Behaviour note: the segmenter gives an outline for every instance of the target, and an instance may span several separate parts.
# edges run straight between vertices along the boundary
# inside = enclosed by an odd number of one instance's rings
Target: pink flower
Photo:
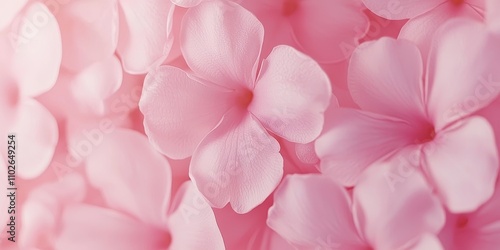
[[[362,38],[368,30],[369,24],[369,20],[363,12],[362,4],[358,1],[320,0],[313,1],[301,0],[244,0],[240,3],[246,8],[256,15],[263,24],[266,31],[266,35],[262,54],[267,55],[275,45],[284,44],[290,45],[302,51],[316,60],[321,63],[330,63],[342,61],[348,58],[354,47],[358,45],[358,39]]]
[[[86,171],[91,186],[101,192],[104,203],[104,207],[85,202],[71,204],[65,207],[61,219],[61,230],[55,241],[55,249],[93,249],[97,250],[112,249],[134,250],[141,249],[224,249],[224,245],[211,208],[194,186],[189,181],[183,184],[173,199],[170,198],[172,176],[169,164],[163,156],[152,149],[146,137],[136,131],[120,129],[106,136],[101,144],[87,160]]]
[[[497,183],[497,185],[495,193],[491,199],[477,210],[473,212],[464,214],[453,214],[449,213],[447,217],[447,222],[444,229],[439,235],[446,249],[467,250],[471,249],[492,250],[496,250],[500,244],[500,227],[498,226],[500,222],[500,183]]]
[[[307,143],[318,137],[323,125],[323,113],[329,104],[331,89],[327,76],[312,59],[288,46],[279,46],[258,66],[264,32],[262,25],[253,15],[238,5],[224,1],[209,1],[188,10],[183,21],[181,35],[181,48],[187,63],[193,72],[186,72],[175,67],[161,66],[147,76],[139,106],[145,118],[145,131],[156,148],[169,157],[179,159],[191,156],[190,175],[202,194],[216,207],[224,207],[229,201],[235,211],[241,213],[247,212],[262,202],[276,187],[283,174],[283,160],[279,152],[280,146],[271,133],[294,142]]]
[[[489,123],[483,118],[470,115],[490,103],[497,95],[499,90],[491,87],[485,81],[499,78],[498,61],[500,54],[498,39],[486,31],[486,27],[480,23],[467,20],[455,20],[442,27],[437,33],[427,64],[426,75],[419,50],[411,43],[403,40],[383,39],[361,45],[354,53],[351,60],[349,72],[349,87],[355,101],[364,111],[347,109],[339,110],[330,118],[334,122],[327,127],[324,134],[316,141],[316,151],[321,160],[321,171],[331,176],[344,185],[351,186],[357,183],[360,174],[374,162],[411,145],[418,145],[416,165],[421,166],[445,204],[452,212],[468,212],[476,209],[491,197],[498,172],[498,157],[493,131]],[[393,178],[394,183],[402,181]]]
[[[54,17],[45,5],[37,2],[27,3],[23,4],[7,4],[10,11],[16,10],[16,14],[12,14],[11,21],[0,35],[0,134],[6,136],[10,133],[17,134],[18,145],[23,145],[22,154],[17,154],[17,166],[24,166],[17,169],[18,176],[22,178],[34,178],[40,175],[47,167],[53,155],[58,138],[58,129],[56,121],[50,112],[38,102],[35,98],[51,89],[54,85],[58,76],[62,53],[59,27]],[[2,144],[2,155],[6,154],[7,150],[6,144]]]
[[[419,1],[409,0],[363,0],[366,6],[372,11],[382,17],[393,20],[410,19],[402,28],[399,38],[410,40],[417,44],[421,50],[422,56],[425,60],[430,49],[432,38],[439,27],[449,20],[456,17],[464,17],[479,20],[483,19],[482,14],[484,10],[484,0],[423,0]]]
[[[399,250],[406,249],[424,249],[428,250],[441,249],[439,241],[433,234],[439,232],[445,222],[445,215],[437,198],[433,196],[422,175],[416,174],[407,179],[405,186],[393,191],[387,184],[384,173],[396,168],[398,163],[395,158],[386,162],[378,164],[365,173],[355,188],[352,199],[347,191],[333,180],[326,176],[312,174],[306,175],[290,175],[286,177],[275,193],[274,205],[270,208],[267,224],[290,243],[299,249],[331,249],[354,250],[383,249]]]

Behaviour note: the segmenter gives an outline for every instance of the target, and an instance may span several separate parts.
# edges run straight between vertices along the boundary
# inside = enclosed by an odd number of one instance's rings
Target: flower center
[[[294,13],[295,13],[299,6],[298,0],[285,0],[283,3],[282,12],[284,16],[290,16]]]
[[[16,107],[20,100],[20,92],[19,88],[16,83],[7,83],[7,86],[5,86],[3,95],[5,99],[4,99],[7,106],[12,107]]]
[[[434,126],[432,124],[428,124],[427,123],[421,131],[421,132],[417,134],[415,141],[416,143],[421,144],[432,141],[436,136],[436,134]]]
[[[463,216],[459,216],[456,222],[456,227],[459,228],[465,228],[468,224],[469,221],[467,217]]]
[[[456,5],[457,6],[458,6],[464,3],[466,1],[464,0],[450,0],[452,4]]]
[[[251,90],[245,89],[240,91],[239,91],[236,102],[237,102],[237,106],[244,108],[246,108],[249,106],[253,99],[253,93]]]

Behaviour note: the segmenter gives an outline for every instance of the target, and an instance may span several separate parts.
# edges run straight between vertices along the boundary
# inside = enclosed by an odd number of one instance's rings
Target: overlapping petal
[[[254,97],[249,107],[249,111],[257,117],[267,129],[280,136],[292,142],[305,143],[311,142],[318,136],[322,129],[324,119],[323,114],[330,103],[331,91],[330,83],[327,76],[322,70],[319,65],[310,58],[289,46],[277,46],[264,61],[262,65],[260,74],[253,93]]]
[[[168,66],[162,66],[149,74],[145,80],[144,88],[139,105],[145,119],[144,124],[145,130],[150,140],[160,152],[174,159],[181,159],[191,156],[200,142],[219,122],[224,114],[230,108],[231,100],[230,91],[213,85],[206,85],[195,79],[180,69]]]
[[[345,189],[327,177],[318,175],[293,175],[285,178],[283,182],[275,193],[275,202],[269,211],[269,216],[267,222],[270,227],[292,244],[299,249],[314,249],[318,247],[328,249],[340,249],[359,250],[368,248],[366,244],[358,233],[354,221],[351,208],[352,204],[351,200]]]
[[[86,171],[91,185],[101,191],[107,204],[111,208],[129,213],[146,224],[155,225],[160,228],[164,223],[163,208],[169,204],[172,178],[169,162],[160,154],[153,150],[145,136],[135,131],[123,129],[119,129],[98,139],[94,134],[89,135],[95,140],[96,147],[87,160]]]
[[[500,79],[500,73],[497,60],[500,56],[499,38],[489,32],[487,26],[479,22],[463,19],[457,19],[449,22],[441,27],[436,33],[429,57],[427,82],[428,96],[428,112],[436,125],[436,129],[440,129],[450,122],[471,114],[492,102],[498,94],[500,90],[494,83]]]
[[[228,202],[237,213],[246,213],[265,200],[277,186],[283,174],[283,159],[279,152],[280,148],[279,144],[251,114],[241,114],[238,110],[234,109],[225,115],[220,124],[203,139],[193,155],[190,168],[190,175],[199,190],[209,201],[212,206],[222,209]]]
[[[344,185],[351,186],[355,185],[361,173],[371,164],[377,160],[401,148],[414,142],[412,134],[413,128],[404,121],[367,112],[347,109],[340,109],[335,112],[327,119],[331,119],[331,123],[316,141],[315,146],[316,153],[321,160],[320,165],[321,172],[329,175]]]
[[[493,193],[498,173],[499,160],[493,132],[491,127],[484,118],[473,117],[448,128],[424,149],[425,155],[424,157],[427,171],[444,202],[450,211],[458,213],[470,212],[476,209],[490,198]]]
[[[256,17],[237,4],[227,1],[208,1],[188,10],[183,20],[182,31],[180,36],[182,52],[190,68],[200,77],[222,86],[233,89],[240,88],[253,89],[256,78],[256,73],[264,35],[264,29]]]
[[[120,0],[120,17],[119,38],[117,47],[117,51],[121,58],[124,70],[129,73],[138,74],[145,73],[162,63],[168,55],[171,46],[167,42],[167,24],[172,3],[167,0],[146,0],[142,1],[128,0]]]

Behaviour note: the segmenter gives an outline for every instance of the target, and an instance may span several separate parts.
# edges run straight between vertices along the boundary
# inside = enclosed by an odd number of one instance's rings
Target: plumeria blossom
[[[181,249],[224,249],[224,245],[211,208],[196,189],[194,185],[188,182],[181,186],[175,197],[170,201],[171,184],[172,178],[169,164],[163,156],[153,150],[145,136],[137,132],[124,129],[120,129],[106,136],[103,142],[87,160],[86,172],[91,186],[101,192],[104,200],[105,207],[93,205],[92,203],[74,203],[65,207],[61,217],[62,224],[60,233],[55,242],[55,249]]]
[[[408,0],[363,0],[366,6],[372,11],[382,17],[393,20],[410,19],[401,29],[400,38],[410,40],[416,43],[422,51],[422,56],[425,59],[430,48],[433,35],[440,26],[450,19],[459,17],[464,18],[470,18],[478,20],[482,20],[485,7],[485,0],[424,0],[420,1]]]
[[[269,209],[268,225],[284,238],[298,249],[337,249],[348,250],[389,249],[395,250],[404,249],[420,249],[424,250],[442,249],[438,240],[433,234],[438,233],[445,223],[445,214],[438,199],[434,197],[423,176],[419,174],[415,174],[407,179],[406,185],[393,191],[388,186],[383,173],[397,167],[398,162],[396,157],[383,163],[376,164],[362,176],[351,197],[343,187],[327,176],[314,174],[302,175],[290,175],[286,177],[275,193],[273,206]]]
[[[332,63],[342,61],[349,57],[354,47],[358,45],[358,40],[366,34],[369,26],[369,21],[367,16],[363,12],[362,4],[358,0],[352,1],[330,0],[318,0],[314,1],[306,0],[241,0],[242,5],[256,15],[263,24],[266,31],[266,36],[263,51],[265,55],[271,51],[274,46],[281,44],[285,44],[290,45],[302,51],[321,63]]]
[[[497,212],[500,211],[500,181],[497,184],[495,193],[491,199],[477,210],[471,213],[459,214],[452,214],[450,212],[447,216],[447,223],[443,230],[439,235],[446,249],[466,250],[471,249],[492,250],[496,250],[500,244],[500,238],[498,237],[500,234],[500,214]]]
[[[25,166],[17,170],[18,176],[22,178],[34,178],[40,175],[47,167],[53,155],[58,138],[58,129],[56,121],[50,112],[38,102],[35,98],[51,89],[54,85],[58,76],[62,55],[60,30],[57,22],[46,6],[38,2],[30,2],[16,7],[17,15],[13,15],[10,23],[0,33],[0,132],[5,136],[10,133],[17,134],[18,143],[24,145],[22,154],[17,157],[17,163]],[[1,148],[4,155],[7,148],[4,143]]]
[[[436,35],[424,76],[424,67],[418,47],[407,41],[385,38],[361,45],[352,56],[349,71],[349,87],[355,101],[364,110],[343,109],[338,111],[331,118],[334,122],[316,142],[316,151],[321,160],[321,171],[331,176],[344,185],[351,186],[356,184],[360,174],[372,163],[408,146],[417,145],[421,151],[418,162],[450,211],[455,212],[469,212],[476,209],[491,197],[498,172],[498,156],[492,128],[486,120],[472,114],[492,101],[498,95],[498,89],[488,87],[487,79],[499,77],[498,62],[500,55],[499,39],[487,32],[486,27],[480,23],[467,20],[455,20],[442,27]],[[456,58],[457,54],[463,55],[460,59]]]
[[[208,1],[188,10],[183,19],[181,35],[181,49],[185,59],[192,72],[187,72],[171,66],[162,66],[147,75],[139,106],[144,116],[145,131],[158,150],[171,158],[179,159],[191,156],[190,175],[197,187],[214,207],[224,207],[229,201],[235,211],[241,213],[247,212],[265,200],[278,184],[283,174],[283,162],[278,142],[270,133],[293,142],[308,143],[315,139],[323,128],[323,114],[331,98],[331,88],[328,78],[316,62],[291,47],[277,46],[259,67],[259,61],[264,33],[262,25],[253,15],[237,4],[223,1]]]

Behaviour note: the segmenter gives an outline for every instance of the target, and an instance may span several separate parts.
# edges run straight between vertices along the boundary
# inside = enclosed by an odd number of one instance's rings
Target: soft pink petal
[[[435,235],[428,233],[423,235],[422,235],[418,241],[416,243],[409,247],[403,249],[414,250],[444,250],[444,248],[439,240]]]
[[[188,8],[193,7],[201,3],[204,0],[171,0],[174,4],[179,6],[181,7]]]
[[[456,249],[461,250],[475,249],[488,250],[496,250],[500,244],[500,238],[497,236],[500,235],[500,210],[500,182],[498,182],[493,197],[476,211],[472,213],[460,216],[468,221],[464,228],[456,228],[456,224],[452,224],[452,228],[455,229],[454,234],[455,238],[454,243]]]
[[[7,27],[26,4],[29,0],[19,0],[15,1],[7,0],[2,0],[1,2],[0,0],[0,4],[2,7],[2,15],[0,15],[0,30],[2,30]]]
[[[173,201],[172,208],[172,212],[169,216],[168,221],[170,230],[172,237],[172,242],[169,249],[178,250],[219,249],[225,249],[223,240],[216,221],[212,209],[203,196],[191,182],[187,182],[182,185]]]
[[[433,9],[448,0],[382,0],[363,0],[364,4],[373,12],[380,16],[390,20],[399,20],[403,19],[412,18],[432,10]]]
[[[23,95],[34,96],[44,93],[53,87],[57,79],[62,56],[61,37],[57,21],[48,8],[41,3],[34,2],[15,20],[12,28],[14,33],[10,35],[17,37],[17,43],[13,44],[15,52],[11,61],[12,69]]]
[[[362,176],[354,190],[354,207],[359,225],[365,236],[375,249],[397,249],[419,238],[422,234],[429,233],[434,234],[440,231],[445,222],[445,214],[438,198],[433,193],[420,171],[419,155],[420,147],[410,147],[401,151],[386,161],[376,163]]]
[[[455,19],[444,25],[437,31],[429,57],[428,70],[428,112],[433,118],[437,128],[441,128],[451,121],[470,114],[489,104],[497,95],[500,91],[496,82],[500,77],[498,59],[500,55],[499,38],[488,32],[487,27],[482,23],[464,19]]]
[[[239,5],[228,1],[207,1],[194,8],[189,9],[183,20],[181,36],[181,49],[188,65],[197,75],[205,79],[230,88],[253,88],[256,75],[257,65],[263,41],[264,29],[256,17]]]
[[[118,30],[119,26],[118,19],[118,5],[117,1],[111,0],[81,0],[79,1],[71,1],[62,5],[56,9],[57,13],[56,17],[61,28],[62,44],[64,52],[62,56],[62,66],[73,71],[78,71],[93,63],[103,60],[112,56],[115,52],[118,39]]]
[[[17,155],[18,163],[19,166],[24,166],[17,169],[17,175],[22,178],[31,179],[39,176],[45,171],[52,159],[59,136],[58,127],[56,121],[50,112],[43,106],[39,103],[31,99],[24,99],[20,105],[11,128],[7,132],[17,134],[16,138],[19,145],[23,145],[22,150],[23,153]]]
[[[161,226],[164,218],[163,209],[170,199],[171,181],[171,171],[168,161],[151,147],[146,137],[136,131],[120,129],[109,134],[97,136],[90,131],[90,136],[99,147],[94,148],[92,154],[87,158],[86,171],[91,185],[101,191],[108,205],[112,208],[128,212],[145,223]]]
[[[191,156],[197,146],[201,141],[219,122],[224,114],[230,107],[230,92],[221,88],[202,84],[180,69],[168,66],[162,66],[157,69],[149,73],[145,80],[144,88],[139,105],[141,111],[144,115],[144,125],[146,133],[154,146],[161,152],[171,158],[180,159]]]
[[[315,139],[320,133],[322,129],[324,119],[323,114],[330,103],[331,91],[331,86],[327,76],[316,62],[304,54],[288,46],[277,46],[263,62],[261,72],[253,93],[254,97],[249,107],[249,111],[257,117],[267,129],[280,136],[292,142],[307,143]]]
[[[315,1],[299,1],[297,11],[289,17],[294,31],[295,38],[303,49],[305,53],[322,63],[329,63],[338,62],[349,57],[351,51],[346,51],[346,47],[358,45],[358,40],[364,36],[369,26],[369,21],[358,4],[353,1],[331,0],[317,0]]]
[[[348,76],[349,89],[355,102],[364,110],[395,117],[411,121],[424,118],[423,91],[423,65],[420,53],[416,46],[407,41],[401,40],[395,40],[391,38],[382,38],[374,42],[368,42],[363,44],[356,49],[351,58]]]
[[[276,191],[274,205],[270,208],[267,223],[276,232],[299,249],[317,249],[315,247],[329,249],[346,249],[350,250],[359,249],[365,249],[366,243],[363,242],[357,231],[353,220],[351,208],[351,201],[347,192],[345,189],[327,177],[319,175],[290,175],[284,179],[284,181]]]
[[[201,143],[193,155],[190,168],[190,176],[198,188],[214,207],[222,208],[229,202],[234,210],[239,213],[246,213],[264,201],[278,185],[283,173],[283,159],[279,153],[280,147],[278,143],[259,123],[251,114],[242,114],[238,109],[233,109],[226,114],[221,122]]]
[[[317,164],[320,162],[315,150],[315,142],[310,142],[312,143],[302,144],[295,144],[295,152],[297,157],[302,163],[309,164]]]
[[[79,72],[72,81],[70,88],[74,97],[84,109],[88,109],[97,114],[104,114],[105,110],[105,100],[118,90],[121,85],[123,77],[121,65],[117,57],[111,56],[93,64]]]
[[[33,190],[30,194],[26,202],[22,206],[22,215],[21,231],[19,234],[19,245],[24,248],[35,247],[40,240],[45,240],[55,235],[62,211],[69,204],[82,201],[85,195],[86,191],[85,181],[83,177],[77,174],[67,174],[60,181],[43,185]]]
[[[348,109],[340,109],[327,118],[332,121],[320,137],[316,141],[315,146],[316,152],[321,161],[320,166],[321,172],[326,174],[337,180],[342,184],[348,186],[353,186],[357,181],[360,175],[371,163],[384,157],[394,151],[414,142],[411,135],[413,129],[406,122],[399,120],[366,112]]]
[[[500,33],[500,1],[496,0],[487,0],[486,3],[486,19],[493,30]]]
[[[399,39],[403,39],[410,40],[418,46],[421,52],[424,62],[426,62],[431,45],[432,39],[437,29],[446,22],[457,17],[464,17],[478,20],[478,21],[482,20],[482,16],[470,6],[466,4],[459,6],[457,6],[450,2],[439,6],[435,9],[417,17],[410,19],[402,28],[399,34]]]
[[[121,11],[120,14],[120,23],[119,38],[117,50],[122,60],[124,70],[130,73],[137,74],[145,73],[157,66],[161,64],[168,54],[170,49],[167,40],[167,24],[172,3],[168,0],[144,0],[140,1],[132,0],[120,0]]]
[[[82,205],[74,205],[66,208],[63,214],[63,225],[62,230],[56,241],[55,250],[90,250],[107,250],[114,249],[127,250],[150,249],[167,249],[170,235],[166,231],[160,230],[125,215],[109,209],[93,206],[81,204]]]
[[[496,178],[497,178],[499,161],[492,128],[484,118],[473,117],[448,128],[441,133],[430,143],[425,147],[425,160],[426,168],[437,190],[450,211],[456,213],[470,212],[476,209],[490,198],[493,194]]]

